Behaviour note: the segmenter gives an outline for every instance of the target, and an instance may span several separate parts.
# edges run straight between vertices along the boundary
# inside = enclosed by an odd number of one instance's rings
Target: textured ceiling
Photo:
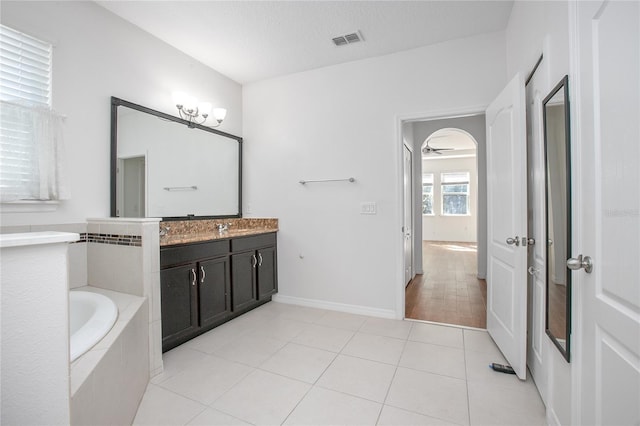
[[[241,84],[306,70],[382,55],[463,37],[502,30],[506,27],[513,1],[450,1],[96,1],[103,7]],[[331,38],[360,30],[365,41],[341,47],[334,46]]]

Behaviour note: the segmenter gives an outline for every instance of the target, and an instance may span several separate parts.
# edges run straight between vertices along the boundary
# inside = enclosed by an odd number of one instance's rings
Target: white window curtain
[[[65,200],[71,198],[64,174],[65,166],[64,144],[62,134],[63,117],[44,106],[27,106],[0,100],[0,202],[8,202],[20,200]]]

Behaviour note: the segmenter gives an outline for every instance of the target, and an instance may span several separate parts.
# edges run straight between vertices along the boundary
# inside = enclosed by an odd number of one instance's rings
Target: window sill
[[[5,213],[20,213],[43,212],[52,212],[56,211],[60,203],[59,201],[50,201],[28,200],[19,200],[10,202],[0,203],[0,212]]]

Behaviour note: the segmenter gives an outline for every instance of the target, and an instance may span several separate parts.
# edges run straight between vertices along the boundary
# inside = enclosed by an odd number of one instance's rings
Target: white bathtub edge
[[[91,374],[100,362],[110,346],[119,338],[128,323],[143,305],[146,299],[142,297],[132,295],[89,286],[84,286],[73,289],[73,291],[80,290],[102,294],[110,298],[116,303],[119,313],[117,320],[107,335],[87,352],[71,363],[70,379],[71,395],[73,397],[77,391],[83,384]]]

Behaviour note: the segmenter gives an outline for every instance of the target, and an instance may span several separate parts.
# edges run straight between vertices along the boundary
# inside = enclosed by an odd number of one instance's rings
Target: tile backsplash
[[[86,241],[90,243],[97,243],[113,245],[130,246],[135,246],[139,247],[142,246],[142,237],[138,235],[127,235],[111,234],[89,233],[86,238]]]

